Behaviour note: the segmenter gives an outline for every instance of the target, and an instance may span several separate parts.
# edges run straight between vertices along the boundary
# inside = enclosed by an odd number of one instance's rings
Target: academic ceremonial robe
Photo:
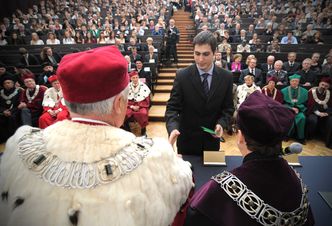
[[[22,90],[17,88],[12,88],[14,89],[6,90],[4,89],[0,90],[0,143],[6,142],[5,141],[11,136],[12,136],[19,125],[19,112],[17,108],[20,102],[20,97]],[[9,110],[11,114],[10,116],[5,116],[3,112],[7,110]]]
[[[230,172],[235,176],[249,189],[267,204],[282,212],[292,212],[300,206],[302,193],[301,186],[299,179],[294,172],[283,158],[275,157],[263,157],[253,152],[245,157],[242,165]],[[188,208],[185,226],[263,226],[252,218],[220,187],[222,185],[211,179],[196,192],[190,202],[190,208]],[[309,205],[309,210],[306,222],[303,226],[309,226],[314,225],[313,216]],[[238,189],[238,195],[233,195],[236,199],[240,193],[242,195],[239,191],[243,192],[243,187]],[[232,186],[229,184],[228,190]]]
[[[297,135],[297,139],[301,139],[300,140],[305,138],[305,124],[306,120],[305,113],[306,109],[306,104],[308,97],[308,92],[305,88],[299,87],[295,89],[289,86],[284,88],[281,91],[283,95],[285,105],[290,108],[297,108],[299,111],[297,115],[296,113],[294,125],[292,127],[289,133],[290,136],[296,126]]]
[[[151,92],[147,85],[141,82],[140,81],[136,87],[134,87],[132,81],[129,86],[128,104],[127,109],[126,115],[126,119],[130,119],[131,117],[136,121],[138,122],[141,128],[145,128],[148,124],[148,111],[150,104],[150,98],[149,96]],[[131,107],[132,106],[138,106],[139,110],[138,111],[134,111]]]
[[[44,96],[44,94],[47,89],[47,87],[38,85],[36,85],[36,87],[33,91],[29,91],[29,89],[25,89],[24,92],[21,93],[21,102],[22,102],[26,103],[28,111],[29,110],[30,111],[32,124],[33,126],[37,126],[39,118],[43,111],[43,107],[42,104]],[[24,117],[23,114],[22,117]]]
[[[279,103],[283,103],[283,97],[281,91],[276,88],[275,88],[272,90],[268,89],[267,87],[263,87],[262,89],[262,93],[266,95],[279,102]]]
[[[318,87],[314,87],[309,90],[308,94],[307,127],[308,137],[311,138],[317,133],[323,137],[327,147],[332,148],[332,104],[331,91],[327,90],[323,92],[319,92]],[[320,113],[326,113],[329,115],[325,117],[319,116]]]
[[[63,97],[62,91],[57,91],[54,87],[50,87],[52,88],[47,89],[44,95],[44,98],[42,103],[44,111],[42,115],[40,116],[39,121],[39,127],[43,129],[49,126],[58,121],[60,121],[68,118],[69,117],[69,113],[66,106],[65,105]],[[51,110],[55,111],[55,110],[59,111],[57,115],[53,116],[47,111]]]
[[[169,226],[180,209],[185,202],[193,185],[192,174],[189,163],[184,161],[176,155],[168,141],[160,139],[136,138],[133,134],[112,126],[82,123],[64,120],[47,127],[44,131],[28,126],[20,127],[15,134],[9,139],[0,164],[0,173],[0,189],[2,196],[0,203],[0,226],[91,226],[95,225],[104,226],[108,225],[127,226]]]
[[[169,134],[175,129],[179,130],[180,134],[177,140],[177,144],[178,152],[182,154],[200,155],[205,150],[219,150],[220,146],[220,141],[202,130],[201,125],[214,130],[216,124],[220,124],[226,130],[234,110],[232,95],[233,83],[231,72],[225,70],[214,66],[210,89],[208,95],[205,95],[201,78],[196,65],[194,64],[186,68],[177,71],[170,98],[168,101],[165,116],[167,130]]]

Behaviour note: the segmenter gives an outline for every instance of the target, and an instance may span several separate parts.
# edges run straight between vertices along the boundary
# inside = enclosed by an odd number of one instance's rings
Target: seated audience
[[[269,55],[267,58],[266,63],[261,64],[260,69],[261,69],[263,73],[267,74],[268,72],[269,71],[274,69],[274,67],[275,57],[273,55]]]
[[[283,102],[283,97],[281,91],[276,88],[276,85],[278,81],[277,77],[272,76],[267,78],[267,85],[262,88],[262,93],[268,96],[282,104]]]
[[[57,45],[61,44],[59,39],[57,39],[55,33],[51,32],[49,32],[47,36],[46,44],[49,45]]]
[[[259,86],[263,85],[263,80],[262,71],[258,68],[256,67],[257,63],[257,59],[255,58],[253,58],[249,60],[248,68],[242,70],[241,73],[239,80],[239,83],[242,84],[244,83],[244,77],[249,74],[250,74],[254,77],[254,81],[257,86]]]
[[[40,39],[39,40],[39,35],[35,32],[34,31],[31,35],[31,38],[30,45],[44,45],[44,41]]]
[[[42,103],[44,96],[44,94],[48,87],[37,85],[36,86],[35,77],[33,74],[27,74],[23,76],[23,80],[26,88],[22,93],[20,99],[20,103],[17,108],[21,110],[21,116],[22,124],[24,125],[28,125],[36,127],[38,127],[38,121],[43,111]]]
[[[44,96],[42,104],[44,112],[43,113],[40,117],[39,120],[39,128],[43,129],[59,121],[69,118],[69,113],[65,104],[62,91],[61,86],[56,75],[53,75],[48,78],[48,82],[50,83],[52,87],[46,90]]]
[[[286,62],[284,62],[283,66],[283,70],[287,71],[289,76],[292,75],[299,70],[301,65],[299,64],[301,63],[296,62],[296,58],[297,56],[295,52],[289,52],[288,55],[288,61]]]
[[[26,48],[22,47],[20,49],[19,47],[19,52],[21,55],[20,62],[25,65],[27,66],[34,65],[39,65],[40,63],[38,59],[33,54],[29,54],[28,50]]]
[[[61,58],[58,54],[53,52],[52,48],[48,47],[44,47],[41,52],[40,57],[43,63],[45,62],[49,62],[50,63],[54,66],[57,66],[61,59]]]
[[[283,88],[281,91],[283,95],[284,100],[284,104],[289,108],[293,110],[295,114],[295,117],[294,124],[290,130],[288,136],[291,137],[296,131],[295,137],[300,143],[305,144],[305,127],[306,119],[305,114],[307,107],[306,109],[306,104],[308,97],[308,91],[304,88],[299,86],[300,81],[301,77],[300,75],[295,74],[289,77],[290,82],[290,86]]]
[[[1,126],[0,133],[0,144],[6,142],[8,138],[14,134],[19,125],[19,115],[18,106],[20,102],[20,98],[22,90],[15,87],[15,81],[13,76],[4,75],[1,79],[1,84],[2,90],[0,87],[0,128]]]
[[[242,41],[242,43],[238,45],[237,46],[237,52],[241,53],[243,52],[247,52],[249,53],[251,49],[249,43],[248,45],[246,41]]]
[[[317,75],[314,71],[310,69],[311,65],[311,59],[309,58],[307,58],[303,60],[302,65],[302,69],[295,73],[301,76],[300,83],[301,85],[306,86],[315,86],[318,80]]]
[[[39,75],[37,80],[37,84],[46,86],[47,87],[51,87],[51,85],[48,80],[51,75],[55,74],[55,73],[53,65],[49,62],[45,62],[41,65],[43,69],[43,72]]]
[[[233,57],[233,62],[231,64],[231,71],[233,72],[237,71],[241,71],[243,67],[241,62],[242,60],[242,55],[240,54],[235,54]]]
[[[298,42],[296,38],[296,37],[293,36],[293,32],[292,31],[288,31],[287,36],[284,36],[281,40],[280,44],[298,44]]]
[[[267,80],[268,80],[269,77],[275,77],[277,80],[276,85],[288,85],[288,75],[286,71],[282,70],[283,62],[281,60],[277,60],[274,64],[274,69],[269,71],[268,72],[266,76]]]
[[[141,128],[141,134],[145,134],[146,132],[146,127],[148,124],[148,112],[150,105],[150,96],[149,96],[151,92],[147,85],[145,83],[141,82],[138,73],[134,71],[130,73],[130,77],[131,81],[129,85],[128,105],[127,106],[126,120],[132,120],[137,121]]]
[[[330,90],[329,90],[331,83],[331,79],[328,77],[323,77],[320,81],[318,87],[314,87],[309,90],[308,95],[308,101],[307,108],[308,106],[307,115],[307,122],[306,126],[307,130],[307,138],[310,139],[314,138],[315,135],[318,134],[323,137],[326,147],[332,148],[332,99],[330,95]]]
[[[137,59],[135,62],[136,68],[136,70],[138,73],[140,80],[141,81],[147,85],[150,89],[151,91],[151,86],[152,82],[151,75],[150,73],[145,71],[144,68],[143,63],[141,59]]]
[[[254,76],[251,74],[249,74],[244,77],[244,82],[243,84],[238,86],[237,89],[237,98],[238,100],[236,109],[238,109],[243,102],[247,99],[247,97],[257,90],[261,91],[261,88],[255,84],[254,80]]]
[[[316,52],[312,54],[311,59],[311,65],[310,69],[316,73],[316,74],[320,74],[322,70],[322,67],[320,63],[320,53]]]

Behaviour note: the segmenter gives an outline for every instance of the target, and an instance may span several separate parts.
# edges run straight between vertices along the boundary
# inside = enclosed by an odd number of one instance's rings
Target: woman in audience
[[[64,44],[75,44],[75,41],[73,37],[72,39],[72,36],[70,32],[66,30],[64,34],[63,43]]]
[[[98,44],[104,44],[108,43],[108,39],[105,37],[105,33],[102,31],[101,30],[100,35],[97,41]]]
[[[114,30],[113,32],[112,30],[109,35],[109,43],[111,44],[115,44],[116,39],[115,34]]]
[[[229,69],[231,64],[231,63],[233,59],[233,55],[231,46],[230,46],[225,49],[225,53],[224,53],[222,58],[227,62],[228,66]]]
[[[235,54],[233,58],[233,62],[231,64],[231,71],[233,72],[237,71],[241,71],[243,66],[242,65],[241,61],[242,59],[242,55],[240,54]]]
[[[83,37],[82,36],[80,31],[77,31],[75,35],[75,43],[78,44],[84,44],[84,40],[85,41]]]
[[[1,32],[0,35],[0,46],[4,46],[8,44],[7,40],[5,38]]]
[[[93,43],[97,43],[96,39],[92,36],[91,32],[88,32],[87,35],[86,39],[85,39],[84,43],[89,43],[89,44]]]
[[[44,41],[40,39],[39,38],[38,34],[35,32],[34,31],[31,35],[31,39],[30,44],[33,45],[44,45]]]
[[[53,32],[49,32],[47,36],[48,37],[46,41],[46,44],[49,45],[56,45],[60,44],[60,43],[59,39],[57,39],[55,34]]]

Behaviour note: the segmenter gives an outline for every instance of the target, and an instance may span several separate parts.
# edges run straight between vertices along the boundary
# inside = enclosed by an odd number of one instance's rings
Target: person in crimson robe
[[[282,150],[282,141],[287,135],[294,121],[295,113],[290,109],[256,90],[241,105],[238,111],[237,125],[239,129],[237,137],[237,145],[244,159],[242,165],[229,172],[225,171],[213,177],[196,192],[190,202],[190,206],[187,211],[185,226],[246,226],[275,225],[310,226],[315,224],[307,194],[308,190],[303,181],[281,156]]]
[[[24,74],[22,77],[24,84],[26,88],[21,94],[20,103],[17,108],[21,110],[21,116],[22,124],[24,125],[28,125],[36,127],[38,127],[38,121],[43,111],[42,101],[43,101],[45,91],[47,90],[47,87],[40,85],[36,85],[35,78],[34,74]]]
[[[69,113],[66,106],[63,98],[63,94],[61,88],[61,86],[56,75],[53,75],[48,78],[48,82],[53,86],[51,88],[47,89],[44,95],[43,103],[42,103],[44,110],[44,112],[39,119],[39,126],[42,130],[43,129],[59,121],[69,118]]]
[[[137,121],[141,128],[141,134],[145,134],[146,132],[146,127],[148,124],[148,112],[150,104],[150,94],[151,92],[147,85],[140,81],[139,76],[137,71],[133,71],[128,75],[130,75],[131,83],[130,81],[129,88],[128,103],[126,116],[126,120],[132,120]]]
[[[275,87],[278,81],[278,78],[274,76],[272,76],[267,79],[267,85],[262,88],[262,93],[266,95],[279,102],[279,103],[283,103],[283,97],[281,92]]]
[[[0,91],[0,144],[4,142],[11,136],[12,136],[19,125],[19,112],[17,107],[20,102],[20,97],[22,89],[14,87],[16,81],[13,76],[6,75],[1,78],[1,86],[3,87]]]
[[[311,88],[308,93],[307,116],[307,126],[306,124],[307,131],[307,135],[308,139],[313,138],[317,134],[321,135],[324,138],[325,144],[328,148],[332,148],[332,102],[331,93],[329,89],[330,88],[331,80],[329,77],[323,77],[319,83],[319,86]]]
[[[296,134],[295,137],[300,143],[305,144],[305,128],[306,118],[305,113],[307,108],[306,106],[308,98],[308,91],[304,88],[300,87],[299,84],[301,77],[300,75],[295,74],[289,77],[290,82],[290,86],[285,87],[281,91],[283,95],[284,100],[284,104],[295,112],[296,116],[295,117],[294,125],[293,126],[289,132],[289,136],[292,136],[295,132],[296,130]]]

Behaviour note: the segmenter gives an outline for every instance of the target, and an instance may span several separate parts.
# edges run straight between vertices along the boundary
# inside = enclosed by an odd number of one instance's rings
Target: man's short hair
[[[212,52],[215,53],[217,46],[217,41],[212,32],[208,31],[203,31],[199,33],[195,36],[195,37],[193,41],[193,46],[200,45],[208,44],[211,48]]]

